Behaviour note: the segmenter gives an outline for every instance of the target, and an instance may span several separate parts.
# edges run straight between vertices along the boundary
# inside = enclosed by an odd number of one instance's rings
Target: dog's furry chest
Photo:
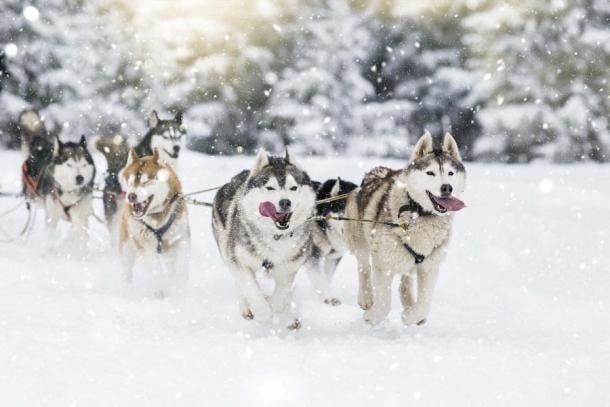
[[[309,251],[311,247],[311,232],[308,226],[303,227],[299,230],[281,235],[268,236],[260,234],[246,224],[241,224],[239,234],[240,238],[234,242],[233,253],[234,251],[234,261],[255,270],[265,268],[272,273],[277,270],[284,269],[292,269],[300,267],[306,259],[306,255]]]
[[[169,251],[182,241],[188,239],[189,233],[187,218],[182,212],[176,218],[169,228],[160,236],[151,229],[157,230],[163,226],[164,222],[158,224],[149,220],[138,220],[129,215],[127,221],[127,226],[130,237],[138,248],[142,251],[156,251],[160,246],[162,254]]]

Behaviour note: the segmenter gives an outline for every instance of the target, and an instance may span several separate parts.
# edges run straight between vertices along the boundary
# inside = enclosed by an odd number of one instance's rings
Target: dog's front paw
[[[287,327],[290,330],[295,331],[301,328],[302,326],[302,325],[301,321],[297,318],[295,318],[291,324]]]
[[[273,318],[273,312],[271,308],[268,304],[264,304],[257,307],[256,308],[252,307],[251,311],[255,320],[260,323],[266,324],[271,322]]]
[[[358,303],[360,307],[364,310],[368,310],[372,307],[373,303],[373,296],[371,292],[369,291],[360,291],[358,297]]]
[[[402,323],[406,326],[418,325],[423,325],[426,321],[427,313],[421,311],[417,309],[404,309],[401,314]]]
[[[337,306],[341,304],[341,302],[338,298],[332,297],[333,298],[328,298],[323,301],[324,303],[325,304],[333,306]]]
[[[374,326],[380,324],[385,318],[385,316],[374,308],[368,308],[370,309],[366,310],[363,317],[365,322],[369,324]]]

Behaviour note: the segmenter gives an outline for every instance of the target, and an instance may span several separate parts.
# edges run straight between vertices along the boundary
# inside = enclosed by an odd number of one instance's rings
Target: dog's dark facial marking
[[[287,162],[287,160],[283,157],[268,156],[268,164],[264,167],[253,177],[248,182],[248,189],[263,187],[271,178],[275,178],[279,184],[280,188],[284,188],[286,184],[286,180],[288,175],[292,176],[298,185],[307,185],[312,186],[312,182],[306,172]]]
[[[81,138],[81,141],[77,143],[73,142],[68,142],[64,143],[59,141],[57,145],[58,151],[55,152],[54,164],[62,164],[71,158],[76,161],[84,159],[87,163],[93,165],[93,161],[92,157],[89,152],[85,142]]]

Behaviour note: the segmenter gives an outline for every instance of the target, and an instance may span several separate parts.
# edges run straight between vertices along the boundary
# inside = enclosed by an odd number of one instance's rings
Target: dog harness
[[[43,171],[40,171],[37,177],[33,177],[30,172],[27,160],[22,164],[22,176],[24,185],[29,192],[32,196],[37,197],[38,195],[38,190]]]
[[[159,228],[154,228],[142,220],[139,221],[156,237],[157,241],[157,253],[161,254],[163,250],[163,237],[165,233],[169,230],[176,219],[178,213],[179,205],[175,205],[174,208],[165,224],[164,224]],[[171,206],[178,198],[180,194],[175,194],[173,198],[168,202]]]
[[[69,212],[71,208],[77,205],[85,197],[86,193],[81,195],[78,200],[70,205],[65,205],[61,197],[60,189],[56,187],[52,192],[52,197],[56,204],[59,206],[66,221],[71,222],[71,216]],[[86,185],[85,187],[81,188],[81,191],[87,189]]]

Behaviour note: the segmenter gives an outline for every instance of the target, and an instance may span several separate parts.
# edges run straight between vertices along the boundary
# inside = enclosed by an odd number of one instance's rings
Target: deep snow
[[[151,297],[144,274],[136,274],[133,286],[122,285],[115,252],[110,248],[106,228],[92,220],[91,249],[74,257],[61,248],[61,242],[52,250],[45,248],[41,211],[36,228],[27,241],[0,245],[0,406],[164,406],[171,405],[244,406],[358,406],[362,405],[389,406],[610,406],[610,325],[609,310],[610,268],[607,176],[610,166],[490,166],[470,164],[466,201],[468,208],[457,214],[450,251],[441,271],[431,316],[425,326],[404,328],[401,324],[397,296],[390,320],[375,329],[365,325],[356,302],[355,260],[348,256],[340,266],[334,286],[343,305],[335,308],[319,303],[305,275],[296,280],[296,299],[304,316],[304,328],[294,333],[261,327],[239,317],[231,277],[220,261],[210,229],[210,209],[201,207],[189,208],[194,241],[190,289],[185,295],[162,300]],[[217,185],[251,164],[252,158],[210,157],[189,153],[181,163],[186,191]],[[358,182],[365,171],[382,161],[356,158],[302,159],[302,164],[317,180],[338,175]],[[2,190],[18,191],[20,155],[3,151],[0,155],[0,183]],[[22,210],[0,220],[0,226],[10,234],[18,229],[26,216]],[[17,201],[3,197],[0,201],[0,213]],[[96,201],[96,212],[101,213],[100,201]]]

